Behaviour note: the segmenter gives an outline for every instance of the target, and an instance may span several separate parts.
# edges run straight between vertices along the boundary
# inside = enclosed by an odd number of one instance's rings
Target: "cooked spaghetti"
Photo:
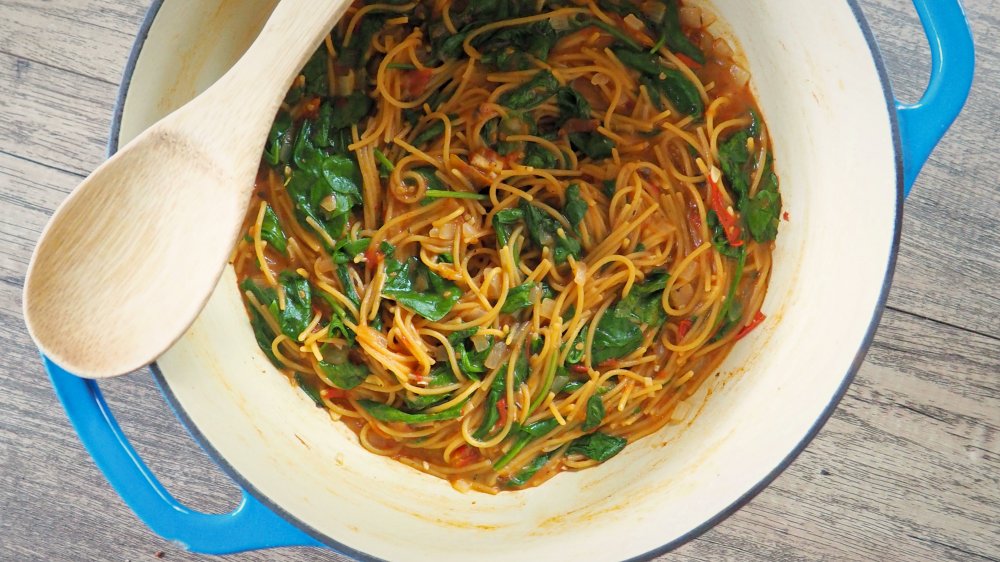
[[[781,206],[768,135],[731,46],[707,32],[713,16],[675,1],[544,0],[356,2],[294,82],[267,142],[254,199],[233,261],[258,343],[269,359],[320,406],[357,432],[361,446],[468,489],[493,492],[537,485],[560,471],[584,469],[608,460],[629,444],[684,416],[687,399],[713,374],[734,343],[760,324]]]

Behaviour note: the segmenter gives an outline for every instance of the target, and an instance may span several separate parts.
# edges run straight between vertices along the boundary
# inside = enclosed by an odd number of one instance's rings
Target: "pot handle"
[[[934,149],[961,111],[970,93],[975,68],[975,52],[972,34],[961,0],[913,0],[927,37],[930,46],[932,65],[929,83],[924,95],[916,104],[906,104],[896,101],[902,143],[904,174],[904,194],[908,195],[920,171]]]
[[[238,507],[229,514],[208,514],[195,511],[179,503],[162,485],[138,455],[118,425],[95,381],[78,377],[64,370],[43,356],[44,366],[71,423],[98,467],[123,500],[152,531],[190,551],[206,554],[226,554],[259,549],[288,546],[323,546],[319,542],[277,515],[244,490]]]

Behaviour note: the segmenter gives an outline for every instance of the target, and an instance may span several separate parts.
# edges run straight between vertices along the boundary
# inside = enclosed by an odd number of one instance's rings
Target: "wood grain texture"
[[[997,125],[1000,120],[1000,0],[966,0],[980,52],[977,79],[968,109],[931,159],[906,205],[902,248],[889,306],[868,357],[842,404],[814,442],[776,482],[727,521],[663,559],[757,561],[838,560],[1000,560],[1000,257],[1000,161]],[[162,550],[166,560],[213,560],[181,551],[149,532],[112,491],[83,450],[46,382],[20,317],[23,274],[32,247],[48,215],[76,183],[102,159],[118,77],[149,0],[0,0],[0,342],[0,560],[152,560]],[[237,491],[194,444],[172,416],[147,372],[102,384],[113,409],[140,452],[175,496],[197,508],[218,512],[233,508]],[[927,80],[927,50],[909,0],[861,0],[900,94],[912,100]],[[226,558],[241,561],[344,560],[331,552],[314,549],[281,549]]]
[[[977,72],[968,106],[930,159],[906,204],[902,242],[893,294],[888,306],[994,337],[1000,337],[1000,202],[1000,191],[997,187],[997,149],[1000,145],[1000,72],[1000,4],[993,0],[965,0],[974,32],[977,51]],[[878,39],[899,97],[908,101],[916,101],[926,84],[929,71],[929,52],[911,2],[907,0],[865,0],[862,4]]]

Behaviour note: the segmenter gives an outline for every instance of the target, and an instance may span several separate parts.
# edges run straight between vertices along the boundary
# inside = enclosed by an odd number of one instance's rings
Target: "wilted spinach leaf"
[[[522,487],[547,463],[554,453],[547,453],[538,456],[522,468],[516,475],[512,477],[506,482],[505,486],[511,488]]]
[[[580,242],[569,233],[563,232],[560,237],[559,231],[562,227],[560,222],[526,200],[522,200],[520,206],[526,225],[529,239],[540,248],[546,247],[550,249],[555,262],[559,264],[565,263],[569,256],[580,257],[581,247]]]
[[[280,112],[272,126],[267,142],[264,155],[264,159],[270,166],[277,166],[280,164],[287,164],[291,155],[291,151],[295,138],[293,130],[293,123],[290,115],[285,111]]]
[[[402,262],[388,256],[386,260],[386,279],[382,292],[384,296],[395,300],[401,305],[432,321],[441,320],[461,297],[462,293],[455,284],[442,278],[424,265],[418,258],[414,257]]]
[[[743,210],[748,227],[754,239],[759,242],[768,242],[776,239],[782,205],[782,201],[778,188],[778,180],[776,175],[773,171],[771,162],[769,158],[756,192]]]
[[[586,435],[575,440],[567,450],[567,454],[580,454],[599,462],[603,462],[618,454],[625,446],[628,442],[625,438],[609,435],[598,432],[592,434]]]
[[[495,32],[483,34],[475,38],[472,45],[483,51],[482,63],[492,66],[502,71],[525,70],[531,68],[531,61],[527,55],[546,62],[550,50],[555,44],[558,38],[549,21],[539,21],[533,23],[519,26],[503,28]]]
[[[571,119],[589,119],[591,115],[591,105],[585,97],[572,87],[568,86],[560,89],[557,94],[557,105],[560,111],[560,117],[556,125],[560,127]]]
[[[661,296],[667,281],[667,274],[661,273],[652,275],[646,282],[634,285],[628,295],[606,311],[597,325],[591,351],[593,364],[598,364],[607,360],[627,356],[642,345],[644,338],[641,325],[658,330],[666,320],[666,315],[662,309]]]
[[[363,383],[369,374],[369,370],[367,366],[352,363],[348,361],[338,364],[328,363],[320,360],[319,364],[320,368],[333,385],[344,390],[350,390]]]
[[[696,118],[700,118],[704,111],[704,103],[696,86],[681,72],[675,69],[666,67],[659,63],[656,55],[621,48],[613,50],[614,54],[624,64],[638,71],[644,75],[646,84],[665,96],[678,111],[686,115],[690,115]]]
[[[311,298],[311,288],[308,280],[291,271],[287,271],[279,274],[279,281],[284,289],[285,299],[284,311],[279,308],[278,321],[284,334],[294,340],[307,328],[312,317]]]
[[[415,411],[424,410],[441,402],[451,397],[450,393],[432,394],[428,395],[420,394],[412,394],[405,397],[404,400],[408,408]],[[454,375],[451,371],[450,365],[446,364],[434,367],[428,375],[428,388],[438,388],[456,383],[456,379]]]
[[[507,372],[509,363],[501,367],[496,374],[484,405],[484,417],[478,429],[474,434],[474,438],[482,440],[487,437],[499,419],[500,415],[497,406],[498,401],[505,396]],[[520,386],[527,377],[529,365],[526,357],[522,354],[517,357],[514,367],[514,383],[515,389]]]
[[[573,183],[567,188],[565,196],[566,200],[563,210],[564,214],[572,227],[579,233],[579,225],[585,216],[589,208],[587,202],[581,197],[579,184]]]
[[[274,364],[279,364],[272,350],[272,343],[277,336],[256,307],[248,306],[250,312],[252,329],[259,347]],[[264,289],[249,279],[245,279],[240,286],[242,292],[250,292],[254,294],[258,302],[266,308],[277,299],[273,289]]]
[[[324,403],[322,399],[319,391],[314,384],[306,380],[302,373],[296,373],[294,378],[295,378],[296,383],[309,398],[312,399],[317,407],[323,407]]]
[[[546,435],[560,425],[554,418],[544,419],[521,427],[514,436],[515,440],[510,449],[500,458],[494,463],[493,468],[495,471],[499,471],[505,466],[530,442]]]
[[[616,147],[616,143],[614,141],[600,133],[596,132],[589,132],[571,133],[569,137],[572,147],[593,160],[603,160],[612,156],[612,149]]]
[[[665,8],[664,15],[659,25],[661,34],[660,39],[657,44],[666,44],[671,51],[685,55],[699,64],[704,64],[706,61],[704,53],[684,34],[680,24],[679,9],[676,0],[664,0]]]
[[[498,101],[502,105],[515,110],[525,110],[534,108],[547,100],[556,94],[560,87],[559,83],[551,72],[546,69],[535,74],[531,79],[515,88],[501,95]]]
[[[364,93],[360,91],[356,91],[349,95],[350,96],[334,98],[329,122],[329,126],[334,129],[348,129],[355,124],[359,124],[362,119],[369,114],[373,105],[372,99]]]
[[[605,415],[605,410],[603,400],[596,394],[591,396],[587,403],[587,413],[585,421],[582,426],[583,431],[589,431],[598,427],[601,423]]]
[[[391,423],[398,422],[410,424],[414,424],[455,419],[460,417],[461,415],[464,402],[446,410],[434,413],[425,413],[417,414],[404,412],[398,409],[388,405],[370,400],[359,400],[358,404],[373,417],[379,421]]]
[[[261,227],[261,238],[269,243],[269,245],[277,250],[282,254],[287,255],[287,240],[276,214],[271,206],[267,204]]]
[[[627,318],[642,324],[658,327],[666,321],[666,315],[663,309],[661,299],[669,277],[664,271],[650,274],[646,281],[642,283],[634,284],[628,295],[617,304],[614,309],[614,314]]]
[[[596,328],[591,351],[592,360],[593,364],[599,364],[607,360],[626,356],[640,347],[643,341],[643,335],[640,327],[627,318],[619,317],[609,310],[604,314]]]
[[[524,214],[520,208],[510,208],[501,210],[495,213],[492,222],[497,241],[498,250],[508,245],[510,233],[513,226],[524,218]]]
[[[531,295],[533,289],[540,284],[532,282],[528,282],[511,289],[508,293],[507,298],[501,308],[501,312],[509,314],[528,307],[532,306]],[[553,298],[555,294],[547,284],[541,283],[540,285],[543,297]]]

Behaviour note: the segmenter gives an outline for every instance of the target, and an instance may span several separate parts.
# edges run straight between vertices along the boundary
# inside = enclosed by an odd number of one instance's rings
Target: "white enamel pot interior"
[[[335,548],[360,556],[402,560],[617,560],[660,553],[705,530],[757,492],[792,460],[832,411],[861,360],[878,319],[893,265],[901,197],[893,115],[872,43],[853,3],[788,0],[717,0],[713,8],[730,27],[715,30],[738,41],[747,56],[758,98],[774,141],[783,197],[791,221],[782,223],[774,258],[775,268],[764,310],[768,322],[739,343],[711,384],[711,397],[697,400],[690,419],[637,442],[598,468],[558,476],[538,488],[494,496],[456,491],[447,483],[361,449],[353,433],[331,419],[274,369],[257,347],[230,268],[204,312],[180,342],[160,359],[155,370],[172,405],[209,453],[249,491],[301,528]],[[206,87],[238,57],[262,25],[273,2],[234,0],[162,3],[138,54],[122,108],[120,135],[122,143]]]

